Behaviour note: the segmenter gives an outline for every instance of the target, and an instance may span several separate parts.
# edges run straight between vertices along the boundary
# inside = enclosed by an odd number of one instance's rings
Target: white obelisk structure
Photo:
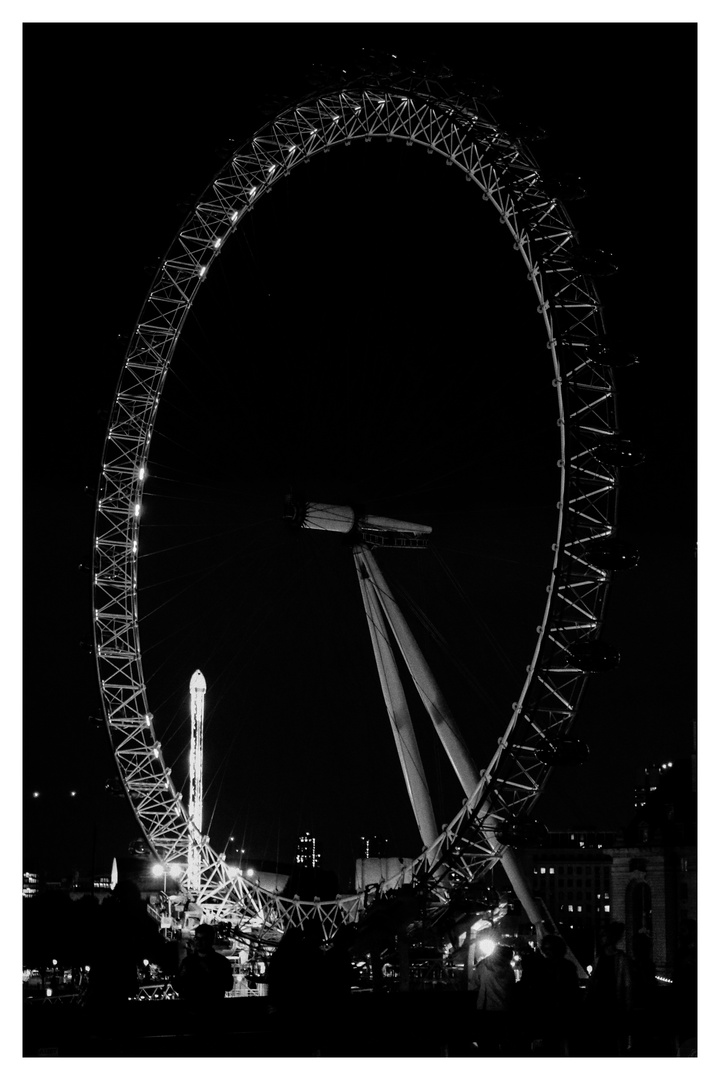
[[[206,681],[200,670],[196,670],[190,681],[190,698],[191,720],[189,815],[190,823],[190,831],[188,847],[188,864],[187,885],[190,890],[197,892],[200,888],[203,799],[203,738],[204,704],[206,689]]]

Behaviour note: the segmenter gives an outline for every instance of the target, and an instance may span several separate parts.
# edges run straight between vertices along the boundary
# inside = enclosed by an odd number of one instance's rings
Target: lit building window
[[[603,909],[605,913],[609,913],[611,909],[610,908],[610,904],[605,904]]]
[[[554,875],[555,873],[555,869],[554,867],[550,867],[548,872],[550,873],[548,874]]]
[[[546,873],[546,869],[544,866],[540,868],[540,872],[541,874],[545,874]]]

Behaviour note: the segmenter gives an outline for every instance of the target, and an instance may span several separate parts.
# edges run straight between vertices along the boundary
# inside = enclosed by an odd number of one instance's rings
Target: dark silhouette
[[[638,1056],[656,1055],[664,1052],[662,1047],[665,1042],[666,1027],[660,1016],[661,1007],[660,992],[656,978],[656,968],[652,958],[652,940],[647,934],[639,933],[634,936],[632,955],[630,962],[631,976],[630,1045],[632,1054]]]
[[[194,949],[188,953],[181,963],[176,985],[181,997],[197,1005],[204,1006],[223,1000],[226,992],[232,990],[234,983],[231,963],[227,958],[214,950],[215,929],[211,924],[202,923],[195,929]]]
[[[513,952],[511,947],[500,944],[495,947],[490,955],[479,961],[470,976],[470,988],[477,991],[477,1044],[479,1053],[485,1056],[503,1055],[509,1048],[511,1015],[516,1005],[516,977],[512,966]]]
[[[539,954],[529,954],[523,961],[522,976],[518,989],[521,1017],[521,1027],[525,1036],[525,1049],[543,1056],[569,1056],[571,1043],[577,1029],[580,999],[579,981],[575,965],[566,957],[567,947],[561,936],[549,933],[541,941]]]
[[[321,945],[322,929],[319,923],[306,923],[304,927],[289,927],[278,945],[268,967],[268,999],[270,1024],[280,1055],[305,1056],[317,1055],[324,1033],[324,1018],[320,1003],[324,994],[325,966]]]
[[[321,1041],[320,1051],[322,1056],[342,1056],[347,1054],[352,1042],[350,1014],[351,989],[355,975],[351,959],[351,950],[355,940],[354,928],[346,925],[340,927],[333,938],[329,948],[322,954],[322,966],[323,984],[321,988],[324,1018],[324,1035]]]
[[[695,921],[687,919],[681,924],[673,969],[673,981],[671,990],[675,1023],[676,1053],[680,1056],[697,1056],[697,929]]]
[[[91,947],[90,970],[86,1002],[89,1007],[108,1011],[132,998],[138,991],[138,968],[145,959],[166,966],[168,958],[165,942],[151,917],[135,883],[129,880],[119,881],[112,893],[99,908]]]
[[[595,1056],[617,1056],[625,1052],[628,1044],[629,1016],[632,1003],[632,974],[629,960],[626,953],[619,945],[625,930],[624,923],[613,922],[608,925],[602,934],[600,951],[586,991],[586,1027],[589,1048]]]

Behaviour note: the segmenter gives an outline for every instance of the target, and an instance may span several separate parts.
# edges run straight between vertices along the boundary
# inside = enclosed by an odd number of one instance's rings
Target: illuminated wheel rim
[[[559,438],[557,528],[545,606],[525,681],[506,729],[476,791],[413,866],[414,880],[428,882],[444,866],[443,897],[485,873],[502,853],[502,823],[514,826],[529,814],[551,772],[551,749],[568,737],[591,666],[581,659],[599,636],[611,573],[593,553],[615,535],[619,463],[614,379],[607,358],[601,305],[566,209],[550,190],[526,144],[501,129],[477,90],[461,90],[452,78],[407,71],[364,74],[310,95],[284,110],[236,149],[193,208],[171,244],[150,287],[125,356],[106,435],[95,519],[93,595],[96,663],[105,717],[123,786],[150,849],[165,864],[181,864],[187,857],[190,822],[163,756],[148,700],[141,657],[137,587],[139,539],[144,481],[155,420],[169,366],[197,291],[243,218],[278,180],[315,154],[360,140],[398,140],[422,146],[462,170],[504,225],[528,275],[538,316],[543,320],[556,391]],[[360,897],[310,902],[281,898],[234,874],[219,855],[203,843],[200,903],[212,903],[218,917],[230,918],[251,931],[265,934],[319,915],[329,937],[342,921],[357,917]]]

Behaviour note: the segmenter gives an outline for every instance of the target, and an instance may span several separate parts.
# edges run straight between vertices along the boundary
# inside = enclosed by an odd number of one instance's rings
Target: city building
[[[694,757],[650,765],[642,770],[635,788],[635,814],[622,832],[583,831],[549,832],[538,844],[517,851],[533,891],[582,964],[594,963],[604,925],[612,921],[625,924],[624,948],[632,958],[639,934],[652,940],[652,957],[659,977],[671,978],[680,944],[693,937],[697,918],[697,856],[696,769]]]
[[[694,756],[647,767],[639,779],[635,795],[636,813],[618,842],[608,851],[613,861],[611,900],[613,918],[626,924],[625,946],[631,957],[638,935],[650,936],[653,944],[653,958],[660,976],[670,978],[682,943],[694,935],[697,918],[697,797],[696,764]]]
[[[388,840],[377,835],[360,836],[360,856],[365,859],[378,858],[384,857],[387,853]]]
[[[612,919],[612,880],[613,861],[609,850],[617,839],[617,833],[589,830],[551,831],[538,845],[518,851],[527,878],[533,892],[543,903],[550,917],[577,957],[586,966],[594,961],[603,925]]]
[[[295,861],[298,865],[308,868],[315,868],[318,864],[320,856],[316,848],[316,838],[308,832],[298,837]]]

